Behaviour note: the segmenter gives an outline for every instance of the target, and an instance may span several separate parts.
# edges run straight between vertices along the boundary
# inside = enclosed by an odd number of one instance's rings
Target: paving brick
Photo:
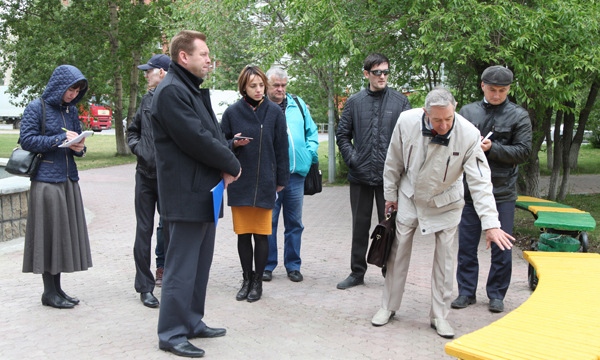
[[[218,222],[215,253],[209,281],[205,319],[208,326],[228,328],[227,336],[214,339],[192,339],[192,343],[206,351],[206,358],[222,359],[448,359],[443,347],[448,340],[440,337],[429,326],[430,284],[433,243],[429,237],[416,237],[402,308],[387,326],[373,327],[370,322],[381,303],[383,280],[380,269],[369,265],[364,285],[343,291],[336,289],[336,284],[350,274],[351,221],[348,187],[326,187],[321,194],[305,197],[301,270],[306,280],[297,284],[288,280],[283,264],[283,221],[279,227],[279,266],[275,269],[273,281],[264,284],[264,298],[254,303],[234,300],[242,278],[237,250],[237,236],[233,233],[230,209],[226,208],[225,217]],[[3,325],[0,329],[0,359],[42,358],[47,359],[177,359],[173,354],[159,350],[156,332],[158,310],[144,307],[133,287],[135,272],[132,251],[135,234],[134,191],[135,164],[80,171],[80,179],[94,265],[88,271],[62,275],[62,282],[65,292],[82,300],[79,306],[69,310],[52,309],[41,305],[40,298],[43,289],[41,275],[21,273],[23,247],[0,243],[0,298],[4,299],[0,312]],[[449,320],[458,336],[478,329],[501,317],[488,311],[485,285],[490,254],[481,244],[479,252],[481,271],[477,295],[478,303],[463,310],[451,310]],[[531,293],[527,286],[527,265],[518,250],[513,252],[513,278],[505,303],[507,311],[518,307]],[[160,299],[161,289],[156,287],[154,294]]]

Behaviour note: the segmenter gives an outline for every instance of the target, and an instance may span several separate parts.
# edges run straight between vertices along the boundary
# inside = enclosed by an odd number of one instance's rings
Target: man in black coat
[[[513,78],[513,71],[501,66],[490,66],[483,72],[481,85],[485,99],[463,106],[459,113],[476,126],[479,130],[483,139],[481,145],[490,167],[493,186],[493,190],[502,230],[512,236],[517,189],[518,165],[526,162],[531,151],[532,129],[528,111],[508,100],[508,95]],[[481,235],[481,222],[475,210],[468,186],[465,181],[465,205],[459,226],[459,246],[457,270],[457,280],[460,296],[450,304],[452,308],[460,309],[476,302],[476,293],[479,271],[477,253]],[[510,249],[502,251],[496,244],[492,244],[491,265],[486,287],[490,312],[504,312],[503,300],[510,284],[512,268],[512,255]]]
[[[162,284],[162,276],[164,268],[164,239],[159,237],[160,233],[157,228],[157,239],[156,282],[152,274],[151,268],[151,240],[154,224],[154,216],[158,202],[158,186],[156,178],[156,168],[154,144],[152,131],[150,111],[155,88],[166,75],[170,62],[170,58],[163,54],[155,55],[146,63],[137,67],[143,71],[148,83],[149,90],[144,96],[132,122],[129,126],[127,134],[128,144],[131,150],[137,157],[135,197],[136,227],[136,234],[133,252],[136,268],[135,289],[140,295],[140,299],[145,306],[155,308],[159,306],[159,301],[152,293],[156,285]],[[163,255],[159,259],[159,254]]]
[[[241,175],[241,165],[228,146],[212,108],[208,89],[201,89],[202,78],[206,76],[211,64],[205,35],[200,32],[185,30],[174,36],[170,44],[171,62],[168,73],[156,89],[151,111],[155,147],[161,216],[169,230],[169,244],[167,251],[158,326],[159,348],[184,357],[201,357],[205,352],[189,343],[188,339],[224,336],[227,330],[209,328],[203,321],[207,282],[213,257],[216,225],[211,190],[223,179],[226,187]]]
[[[352,231],[351,274],[344,280],[336,285],[338,289],[344,289],[363,284],[367,267],[366,256],[369,243],[373,201],[375,197],[379,223],[385,219],[385,201],[383,193],[383,170],[388,148],[393,131],[401,112],[412,108],[406,96],[388,87],[389,61],[386,56],[379,54],[371,54],[364,61],[364,75],[369,81],[369,85],[346,101],[336,133],[338,147],[343,158],[349,169],[348,178],[350,185],[350,198],[352,213]]]

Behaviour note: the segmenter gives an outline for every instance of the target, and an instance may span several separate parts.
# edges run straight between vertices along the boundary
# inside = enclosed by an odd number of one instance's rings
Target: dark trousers
[[[156,230],[156,236],[157,242],[155,250],[156,260],[156,269],[163,267],[164,269],[165,253],[166,253],[165,246],[165,237],[168,233],[168,229],[165,231],[166,224],[164,227],[162,219],[159,219],[159,224]],[[157,201],[157,208],[160,215],[160,206]]]
[[[209,273],[213,257],[215,238],[215,223],[187,222],[170,221],[166,224],[169,228],[169,243],[167,248],[158,324],[159,348],[164,349],[175,346],[194,336],[205,329],[206,325],[203,321],[205,305],[206,291]]]
[[[352,226],[351,275],[355,277],[363,277],[367,269],[366,255],[368,250],[373,207],[373,198],[375,198],[379,223],[385,219],[385,201],[383,193],[383,186],[374,186],[354,184],[350,183],[350,199],[352,215]]]
[[[136,224],[136,236],[133,251],[136,269],[135,284],[135,289],[138,293],[151,292],[154,290],[155,282],[153,274],[151,270],[151,240],[154,229],[154,218],[158,197],[157,179],[147,178],[136,171],[135,200]]]
[[[479,271],[478,257],[477,254],[482,230],[480,220],[472,203],[466,203],[462,215],[461,221],[459,225],[459,245],[457,271],[457,280],[459,291],[459,295],[471,296],[475,296],[477,287]],[[502,251],[495,243],[491,243],[491,264],[486,289],[488,298],[493,299],[504,299],[510,283],[512,268],[512,255],[511,250],[506,250]],[[511,235],[513,230],[515,206],[515,201],[496,204],[499,215],[502,230]]]

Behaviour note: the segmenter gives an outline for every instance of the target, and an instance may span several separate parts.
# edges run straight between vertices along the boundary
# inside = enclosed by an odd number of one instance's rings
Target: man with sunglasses
[[[365,89],[352,96],[346,101],[336,134],[338,146],[343,158],[349,169],[348,178],[350,185],[350,199],[352,214],[351,274],[344,280],[336,285],[338,289],[346,289],[363,284],[367,267],[366,256],[368,248],[373,204],[373,198],[375,198],[379,222],[385,220],[385,201],[383,191],[383,170],[389,144],[397,120],[402,112],[411,108],[407,97],[387,86],[390,72],[390,61],[385,55],[375,53],[368,56],[364,62],[364,75],[369,82]]]

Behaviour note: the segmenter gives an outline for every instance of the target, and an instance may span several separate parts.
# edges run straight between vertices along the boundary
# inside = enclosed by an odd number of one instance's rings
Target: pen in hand
[[[63,129],[66,133],[67,132],[69,131],[65,128],[62,128],[62,131]]]

